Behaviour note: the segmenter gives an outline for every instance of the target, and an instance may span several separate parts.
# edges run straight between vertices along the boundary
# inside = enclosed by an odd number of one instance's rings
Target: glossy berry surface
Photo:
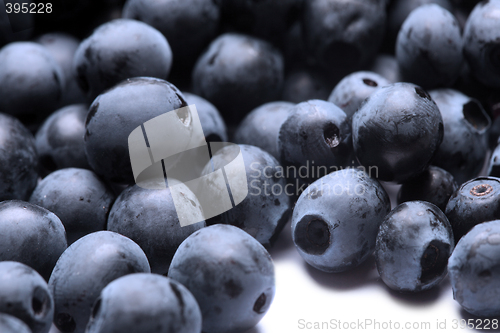
[[[363,262],[374,250],[377,233],[380,224],[385,216],[390,210],[390,203],[388,195],[380,184],[362,169],[347,169],[334,172],[321,178],[310,185],[300,196],[295,205],[292,218],[292,235],[294,243],[299,253],[307,263],[316,268],[328,272],[339,272],[351,269]]]
[[[457,245],[449,260],[448,269],[451,283],[453,290],[453,297],[466,311],[474,315],[484,317],[497,317],[500,313],[500,304],[497,295],[497,291],[499,287],[498,268],[500,261],[500,253],[499,249],[500,245],[500,220],[495,220],[477,225],[464,236],[460,240]]]
[[[359,162],[367,168],[376,167],[378,171],[379,180],[401,183],[424,171],[442,141],[444,129],[442,117],[436,104],[431,98],[421,87],[408,83],[396,83],[382,88],[373,93],[370,97],[355,114],[352,121],[353,137],[353,147]]]
[[[183,92],[187,105],[195,105],[198,113],[205,138],[207,142],[226,142],[228,139],[227,130],[225,122],[217,108],[212,103],[201,97],[188,92]]]
[[[200,230],[192,234],[181,244],[173,258],[169,271],[168,276],[184,285],[195,297],[201,309],[203,320],[203,332],[210,333],[242,332],[255,326],[263,317],[268,310],[273,300],[275,292],[275,284],[274,267],[271,257],[262,245],[247,233],[236,227],[228,225],[214,225]]]
[[[375,253],[378,271],[383,281],[389,288],[401,292],[417,292],[429,289],[437,285],[446,276],[448,259],[454,248],[454,244],[452,229],[448,220],[442,211],[433,204],[422,201],[411,201],[400,204],[387,215],[381,225],[377,238]]]
[[[66,231],[68,246],[78,239],[92,232],[106,229],[106,225],[108,214],[115,199],[115,196],[111,189],[92,171],[84,169],[72,168],[67,168],[53,172],[46,177],[37,185],[30,198],[30,203],[40,206],[52,212],[58,216],[63,224]]]
[[[21,263],[12,261],[0,261],[0,313],[4,313],[16,317],[24,322],[30,328],[32,333],[48,333],[50,329],[52,322],[54,310],[54,302],[46,281],[33,269]],[[20,331],[15,333],[23,332],[21,324],[18,326]],[[0,324],[1,333],[5,332]]]
[[[0,313],[0,330],[5,333],[33,333],[30,329],[24,322],[17,318],[13,316],[4,313]]]
[[[195,298],[183,285],[171,279],[155,274],[136,273],[124,276],[113,281],[104,288],[94,305],[90,321],[85,333],[131,333],[135,332],[148,333],[200,333],[202,325],[202,319],[200,310]]]

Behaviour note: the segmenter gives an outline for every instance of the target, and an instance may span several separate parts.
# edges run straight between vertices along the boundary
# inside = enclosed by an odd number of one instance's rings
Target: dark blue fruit
[[[71,245],[60,257],[49,280],[49,286],[55,301],[54,323],[62,333],[83,333],[91,315],[91,308],[103,288],[112,281],[127,274],[143,272],[150,273],[150,268],[146,256],[137,244],[125,237],[110,231],[99,231],[83,237]]]
[[[200,307],[203,318],[203,332],[210,333],[216,333],[243,332],[255,326],[263,317],[268,310],[274,298],[275,290],[274,266],[271,257],[262,245],[247,233],[236,227],[229,225],[214,225],[200,230],[194,233],[183,242],[174,256],[169,271],[168,276],[184,285],[195,297]]]
[[[30,203],[43,207],[57,215],[65,227],[68,244],[68,246],[78,239],[92,232],[106,229],[106,223],[109,211],[114,200],[115,196],[111,189],[93,172],[85,169],[71,168],[67,168],[53,172],[46,177],[38,184],[30,198]]]
[[[128,19],[117,19],[102,25],[89,37],[82,42],[76,52],[73,65],[81,88],[91,101],[105,90],[128,78],[146,76],[164,79],[168,77],[172,63],[172,52],[166,39],[160,32],[145,23]]]
[[[496,177],[500,177],[500,145],[498,145],[494,150],[491,155],[488,167],[488,171],[487,172],[488,176]]]
[[[379,180],[402,183],[425,170],[442,141],[444,129],[442,117],[436,104],[431,98],[421,87],[408,83],[396,83],[381,88],[372,94],[353,117],[352,122],[353,147],[359,162],[367,168],[373,167],[377,168]]]
[[[490,126],[491,121],[479,102],[457,91],[450,89],[433,90],[429,93],[438,106],[443,119],[444,127],[444,133],[443,140],[434,157],[431,163],[446,170],[451,173],[459,185],[464,182],[477,176],[484,165],[488,148],[487,139],[487,132]]]
[[[298,251],[307,263],[316,268],[328,272],[339,272],[348,270],[355,267],[364,261],[373,252],[379,226],[383,219],[390,210],[390,203],[388,195],[378,181],[371,177],[363,169],[344,169],[332,173],[311,184],[300,196],[294,208],[292,219],[292,237]]]
[[[446,275],[448,259],[454,249],[454,241],[451,226],[443,212],[433,204],[422,201],[411,201],[400,204],[389,213],[380,226],[377,238],[375,254],[378,271],[383,281],[389,288],[401,292],[417,292],[429,289],[439,284]]]
[[[0,113],[0,159],[2,162],[0,164],[0,201],[14,199],[27,200],[37,183],[38,177],[38,155],[36,150],[35,141],[32,135],[16,118]]]
[[[94,304],[90,321],[85,332],[87,333],[200,333],[202,325],[202,318],[200,310],[195,298],[185,287],[176,281],[156,274],[136,273],[119,278],[107,285],[102,291],[100,296]]]
[[[32,332],[28,326],[22,321],[13,316],[7,314],[1,313],[0,314],[0,331],[4,333],[32,333]]]
[[[84,138],[84,146],[88,161],[95,172],[109,181],[129,184],[134,182],[128,146],[128,137],[133,130],[147,121],[168,112],[187,106],[187,103],[179,90],[168,82],[159,79],[142,77],[127,80],[107,91],[98,97],[91,106],[86,121],[86,130]],[[191,117],[179,113],[179,121],[187,134],[192,130]],[[186,142],[179,152],[190,143]]]
[[[227,142],[228,139],[226,126],[224,120],[215,106],[211,103],[205,99],[194,94],[186,92],[182,92],[188,105],[195,105],[197,110],[198,114],[205,138],[207,142]]]
[[[298,103],[314,99],[327,100],[332,88],[336,81],[332,80],[330,76],[321,69],[311,68],[300,68],[289,72],[285,79],[283,88],[282,99],[289,102]]]
[[[88,107],[83,104],[75,104],[59,109],[47,118],[39,129],[36,135],[36,146],[39,156],[40,163],[45,173],[51,172],[59,169],[72,167],[83,168],[90,168],[85,154],[83,137],[85,132],[85,121],[88,111]]]
[[[35,270],[44,278],[48,280],[55,265],[60,255],[64,252],[67,247],[66,236],[64,227],[59,218],[51,212],[46,209],[30,203],[18,200],[0,202],[0,261],[17,261],[29,266]]]
[[[48,333],[50,329],[52,322],[54,310],[54,302],[46,281],[33,269],[21,263],[12,261],[0,261],[0,313],[4,313],[16,317],[24,322],[30,328],[32,333]],[[0,316],[0,332],[4,333],[9,331],[3,329]],[[18,325],[20,329],[14,333],[23,332],[22,325]]]
[[[286,120],[294,104],[287,102],[271,102],[260,106],[249,113],[240,124],[234,135],[234,139],[236,143],[256,146],[266,151],[278,159],[280,158],[278,143],[278,139],[279,131],[283,122]]]
[[[400,69],[397,60],[394,56],[386,54],[379,54],[375,59],[370,70],[382,76],[392,83],[401,82],[403,81]]]
[[[465,236],[461,238],[449,259],[448,268],[454,299],[468,312],[476,316],[493,317],[498,317],[500,314],[500,303],[496,292],[500,287],[499,273],[498,268],[500,264],[500,219],[488,222],[482,223],[472,228]]]
[[[445,211],[450,196],[458,189],[458,185],[451,174],[445,170],[434,166],[429,166],[429,168],[417,176],[402,184],[397,195],[397,203],[400,204],[404,202],[417,200],[429,202],[437,206],[440,210]]]
[[[118,197],[110,212],[107,226],[108,230],[116,232],[130,238],[142,248],[147,256],[153,273],[166,274],[171,261],[179,245],[192,233],[205,226],[205,221],[181,227],[177,211],[169,188],[159,190],[145,189],[136,185],[133,185],[124,190]],[[185,204],[181,211],[192,211],[194,205],[199,215],[204,216],[198,200],[187,186],[178,184],[183,187],[183,202],[176,201],[177,205]]]
[[[480,223],[500,218],[500,178],[490,177],[478,177],[463,184],[449,199],[445,212],[452,226],[455,239],[455,243],[474,226]]]

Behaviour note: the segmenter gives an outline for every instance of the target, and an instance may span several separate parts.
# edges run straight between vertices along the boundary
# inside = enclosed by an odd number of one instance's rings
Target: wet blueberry
[[[464,236],[459,241],[449,260],[448,269],[453,292],[454,299],[468,312],[474,315],[479,316],[498,317],[500,314],[500,306],[496,291],[500,288],[500,282],[498,269],[500,262],[500,219],[480,224],[474,227]]]
[[[401,186],[397,196],[397,203],[400,204],[404,202],[418,200],[429,202],[437,206],[440,210],[445,211],[450,196],[458,189],[458,185],[451,174],[445,170],[434,166],[429,166],[429,168],[419,175],[406,182]]]
[[[136,273],[124,276],[113,281],[104,288],[94,305],[90,321],[85,332],[88,333],[200,333],[202,325],[202,319],[200,310],[195,298],[185,287],[176,281],[156,274]]]
[[[106,229],[106,224],[108,213],[115,198],[115,196],[111,189],[92,171],[84,169],[72,168],[67,168],[53,172],[46,177],[37,185],[30,198],[30,203],[43,207],[57,215],[65,227],[68,244],[68,246],[78,239],[92,232]]]
[[[169,271],[168,276],[184,285],[195,297],[200,307],[203,318],[203,332],[216,333],[242,332],[255,326],[263,317],[268,310],[274,298],[275,290],[274,266],[271,257],[262,245],[247,233],[234,226],[220,224],[201,229],[190,236],[182,243],[174,256]]]
[[[360,169],[347,169],[334,172],[321,178],[309,186],[300,196],[294,208],[292,219],[292,237],[297,249],[306,262],[318,269],[328,272],[341,272],[355,267],[365,260],[374,250],[379,225],[390,210],[390,203],[388,195],[380,184],[366,172]]]
[[[127,274],[144,272],[149,273],[150,269],[147,258],[138,245],[129,239],[116,233],[108,231],[99,231],[83,237],[71,245],[60,257],[49,280],[49,286],[53,296],[55,305],[54,316],[54,323],[62,333],[83,333],[91,315],[91,308],[103,288],[112,281]]]
[[[353,137],[353,147],[359,162],[366,167],[376,167],[381,180],[401,183],[424,171],[442,141],[444,128],[442,117],[436,104],[431,98],[421,87],[408,83],[396,83],[381,88],[372,94],[353,117],[352,121]]]
[[[378,271],[383,281],[389,288],[401,292],[417,292],[429,289],[439,284],[446,275],[448,259],[453,250],[454,244],[451,226],[443,212],[433,204],[422,201],[411,201],[400,204],[389,213],[380,226],[377,238],[375,254]]]
[[[294,104],[287,102],[271,102],[260,106],[249,113],[240,124],[235,133],[234,138],[236,143],[256,146],[266,151],[278,159],[280,158],[278,147],[278,139],[279,131],[283,122],[285,121]]]
[[[449,199],[445,212],[452,226],[456,242],[474,226],[480,223],[500,218],[500,178],[490,177],[479,177],[468,181],[461,186]]]
[[[44,278],[48,280],[53,269],[60,255],[64,252],[67,247],[66,236],[64,227],[59,218],[54,214],[46,209],[30,203],[18,200],[0,202],[0,261],[17,261],[29,266],[37,271]]]
[[[46,281],[33,269],[21,263],[12,261],[0,261],[0,313],[4,313],[18,318],[28,325],[32,333],[45,333],[49,332],[52,322],[54,310],[54,302]],[[4,333],[2,326],[2,320],[0,316],[0,331]],[[22,332],[22,325],[18,325],[20,331],[15,333]]]
[[[4,333],[33,333],[30,329],[24,322],[17,318],[8,314],[0,313],[0,331]]]
[[[82,42],[76,51],[73,64],[74,70],[77,75],[80,86],[91,101],[105,90],[128,78],[146,76],[164,79],[168,77],[172,63],[172,52],[166,39],[159,31],[144,23],[128,19],[117,19],[102,25],[89,37]]]
[[[443,140],[431,162],[433,164],[446,170],[452,174],[456,180],[458,185],[478,175],[484,165],[488,148],[487,141],[487,132],[490,125],[491,121],[479,102],[455,90],[449,89],[435,90],[430,92],[431,97],[436,103],[439,108],[444,124],[444,133]]]

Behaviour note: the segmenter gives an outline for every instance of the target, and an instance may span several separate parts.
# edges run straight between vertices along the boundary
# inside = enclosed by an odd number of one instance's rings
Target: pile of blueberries
[[[436,287],[449,273],[455,299],[468,312],[481,317],[500,316],[500,8],[498,0],[126,0],[78,0],[71,6],[54,1],[55,14],[8,13],[0,5],[0,333],[237,333],[252,329],[269,310],[276,290],[274,266],[269,251],[289,221],[295,248],[308,264],[320,270],[335,273],[355,268],[374,253],[380,278],[389,288],[409,294]],[[199,201],[188,185],[182,183],[182,198],[174,202],[170,188],[149,190],[135,184],[128,148],[129,133],[154,117],[195,104],[207,143],[232,141],[239,144],[247,177],[248,195],[242,202],[223,214],[181,228],[178,213],[204,214]],[[192,166],[200,177],[227,163],[222,150],[214,152],[208,165]],[[189,108],[175,114],[188,132],[194,127]],[[384,186],[389,183],[400,184],[394,209]],[[13,9],[41,1],[10,0]]]

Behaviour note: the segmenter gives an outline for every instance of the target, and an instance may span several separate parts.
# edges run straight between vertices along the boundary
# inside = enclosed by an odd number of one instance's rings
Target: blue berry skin
[[[448,259],[454,248],[454,244],[452,229],[448,220],[442,211],[433,204],[422,201],[411,201],[400,204],[389,213],[381,224],[377,237],[375,254],[378,271],[383,281],[389,288],[401,292],[417,292],[429,289],[439,284],[446,275]]]
[[[227,142],[228,140],[227,129],[223,118],[215,106],[205,99],[194,94],[186,92],[182,92],[188,105],[195,105],[199,116],[201,125],[207,142]]]
[[[282,166],[274,157],[265,151],[255,146],[247,145],[239,145],[244,162],[248,187],[248,194],[244,200],[228,211],[207,221],[208,224],[222,223],[236,226],[247,232],[268,249],[272,246],[291,215],[291,203],[290,196],[293,192],[286,193],[287,185]],[[227,163],[225,156],[232,155],[229,151],[235,147],[226,147],[213,156],[212,160],[205,166],[204,174],[211,172],[212,168],[217,169],[224,167]],[[225,170],[229,178],[231,174],[231,168],[226,166]],[[237,193],[232,192],[233,196],[238,197]]]
[[[112,281],[127,274],[144,272],[149,273],[150,269],[146,256],[139,246],[130,239],[110,231],[99,231],[85,236],[73,243],[60,257],[49,280],[49,286],[53,296],[55,305],[54,316],[54,323],[62,333],[83,333],[91,315],[91,308],[103,288]]]
[[[404,202],[417,200],[429,202],[437,206],[440,210],[444,212],[450,196],[458,189],[458,185],[451,174],[445,170],[435,166],[429,166],[426,170],[417,176],[402,184],[397,195],[397,203],[400,204]]]
[[[149,0],[128,0],[125,4],[123,10],[123,17],[141,21],[155,28],[165,36],[169,43],[172,49],[174,60],[174,69],[179,66],[186,69],[186,65],[192,64],[210,42],[216,36],[219,26],[220,10],[218,5],[213,0],[186,0],[182,1],[172,0],[148,1]]]
[[[335,87],[329,96],[328,101],[333,103],[342,109],[346,114],[348,118],[351,118],[356,111],[357,111],[364,101],[368,97],[379,88],[390,84],[390,82],[383,77],[375,73],[366,71],[361,71],[359,72],[355,72],[344,77]]]
[[[4,313],[0,313],[0,331],[4,333],[32,333],[32,332],[28,326],[22,321],[13,316]]]
[[[500,304],[498,296],[498,291],[500,287],[500,283],[498,267],[500,263],[500,219],[488,222],[482,223],[473,227],[465,236],[461,238],[449,259],[448,266],[449,275],[453,291],[453,297],[466,311],[476,316],[493,317],[498,317],[500,314]]]
[[[369,62],[376,54],[384,37],[386,13],[384,1],[354,1],[332,0],[310,0],[304,2],[302,20],[304,39],[307,49],[311,52],[319,64],[328,69],[349,73],[358,70]]]
[[[194,93],[208,100],[216,106],[228,122],[239,122],[249,111],[262,104],[278,99],[280,95],[284,78],[284,64],[282,56],[279,51],[263,40],[240,34],[226,33],[214,40],[198,60],[193,71],[193,89]]]
[[[421,6],[412,11],[401,27],[396,42],[396,57],[404,80],[421,86],[427,89],[442,86],[450,86],[458,79],[463,61],[461,32],[456,18],[447,10],[436,4],[430,4]]]
[[[81,168],[90,168],[85,154],[83,137],[85,133],[85,121],[88,111],[88,107],[84,104],[75,104],[60,109],[49,116],[38,130],[35,137],[37,150],[39,155],[39,161],[44,173],[48,173],[59,169],[72,167]]]
[[[264,104],[253,110],[245,117],[236,130],[234,137],[236,143],[256,146],[268,152],[278,160],[280,157],[278,143],[279,132],[282,124],[287,118],[294,104],[292,103],[278,101],[280,102],[272,102]]]
[[[20,121],[13,117],[5,114],[0,113],[0,162],[0,195],[0,201],[15,199],[27,200],[33,190],[36,186],[38,178],[38,156],[33,135],[24,127]]]
[[[44,208],[19,200],[9,200],[0,203],[0,261],[17,261],[29,266],[37,271],[44,279],[48,280],[55,265],[59,257],[67,248],[66,236],[64,227],[59,218],[54,214]]]
[[[0,112],[7,113],[15,116],[27,121],[38,121],[57,108],[62,97],[65,84],[63,73],[61,68],[46,48],[34,42],[15,42],[7,45],[0,50],[0,92]]]
[[[379,54],[375,59],[370,69],[370,71],[374,72],[382,76],[391,83],[401,82],[403,81],[402,76],[397,60],[394,56],[386,54]]]
[[[486,156],[488,150],[487,137],[491,121],[479,102],[455,90],[449,89],[440,89],[429,92],[431,96],[439,108],[444,124],[444,133],[443,140],[431,162],[431,163],[448,171],[453,175],[459,185],[477,176],[480,172],[485,162]]]
[[[126,79],[141,76],[155,77],[161,79],[167,79],[172,63],[172,52],[166,39],[160,32],[145,23],[128,19],[115,19],[98,27],[90,37],[82,41],[75,54],[74,58],[73,67],[78,79],[81,88],[87,95],[90,101],[106,90]]]
[[[210,333],[224,333],[243,332],[255,326],[263,317],[268,310],[273,300],[275,292],[275,282],[274,267],[271,257],[262,245],[247,233],[234,226],[220,224],[201,229],[190,236],[181,244],[173,258],[169,271],[168,276],[184,285],[195,297],[201,309],[203,320],[203,332]]]
[[[488,167],[488,173],[487,171],[488,176],[496,177],[500,177],[500,145],[498,145],[494,150],[491,155]]]
[[[52,212],[58,216],[65,227],[68,244],[68,246],[78,239],[92,232],[106,229],[106,223],[108,214],[115,199],[115,196],[111,189],[92,171],[84,169],[72,168],[67,168],[53,172],[40,181],[30,197],[30,203],[40,206]]]
[[[201,333],[202,321],[201,313],[195,298],[183,285],[169,278],[154,274],[136,273],[116,279],[103,289],[100,296],[94,305],[92,315],[85,333],[133,333],[137,332],[146,333]]]
[[[280,155],[280,162],[285,169],[290,168],[296,171],[287,172],[289,180],[296,181],[300,183],[311,183],[322,176],[330,172],[335,168],[348,165],[351,161],[352,149],[351,127],[345,112],[332,103],[319,100],[310,100],[296,105],[289,113],[288,117],[281,126],[278,139],[278,144]],[[307,171],[307,175],[300,175],[298,169],[303,166]]]
[[[336,81],[321,69],[307,67],[293,70],[285,78],[282,96],[282,100],[294,103],[298,103],[314,99],[327,100],[332,88]]]
[[[50,329],[52,322],[54,310],[54,302],[46,281],[33,269],[21,263],[12,261],[0,261],[0,313],[4,313],[16,317],[21,320],[28,326],[30,330],[24,329],[24,331],[28,331],[34,333],[48,333]],[[22,326],[14,321],[10,320],[11,324],[19,327],[20,331],[15,331],[15,333],[23,332]],[[0,330],[2,333],[11,331],[4,331],[2,323],[2,319],[0,316]]]
[[[84,137],[84,148],[89,164],[96,173],[111,182],[132,184],[134,181],[128,147],[128,136],[136,128],[152,118],[177,109],[187,106],[187,103],[179,90],[167,81],[154,78],[141,77],[126,80],[102,94],[91,104],[86,120],[86,131]]]
[[[449,199],[445,212],[453,228],[454,237],[456,242],[474,226],[480,223],[500,218],[500,178],[492,177],[479,177],[468,181],[461,186]]]
[[[442,117],[436,104],[431,98],[421,87],[408,83],[396,83],[381,88],[372,94],[352,118],[353,140],[353,147],[359,162],[367,168],[376,167],[378,171],[379,180],[402,183],[424,171],[428,165],[442,140],[444,130]]]
[[[118,197],[111,210],[108,221],[107,229],[118,233],[130,238],[142,248],[147,256],[153,273],[166,274],[171,261],[177,248],[189,235],[205,226],[205,221],[181,227],[169,188],[158,190],[146,189],[133,185],[124,190]],[[185,211],[191,211],[194,205],[198,208],[199,214],[203,216],[202,210],[198,200],[186,185],[184,191]]]
[[[477,80],[487,86],[494,88],[500,88],[500,20],[498,20],[498,13],[500,10],[500,0],[490,0],[478,3],[474,8],[467,20],[464,32],[464,55],[468,62],[472,72]]]
[[[391,208],[389,197],[379,182],[360,169],[344,169],[332,173],[311,184],[300,196],[294,208],[292,219],[292,237],[298,252],[309,265],[326,272],[341,272],[354,268],[364,261],[374,250],[379,225]]]

